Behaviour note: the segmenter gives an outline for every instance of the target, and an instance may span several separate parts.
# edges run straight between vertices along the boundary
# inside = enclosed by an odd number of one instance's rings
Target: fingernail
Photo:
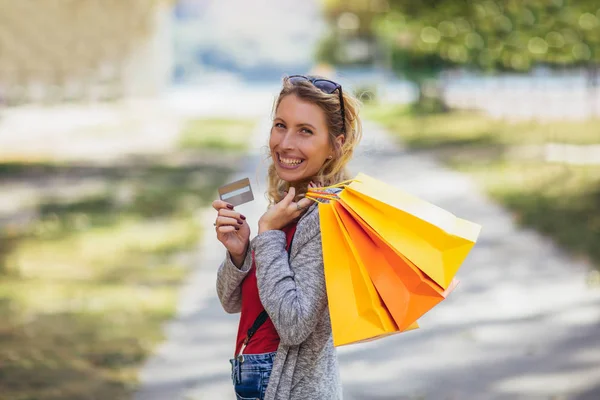
[[[234,208],[234,206],[230,204],[227,204],[227,208],[233,210]]]
[[[243,221],[239,220],[238,221],[237,220],[238,224],[242,225],[243,223]]]
[[[240,214],[240,218],[243,220],[246,220],[246,217],[245,216]]]
[[[238,230],[241,228],[239,226],[235,226],[235,229]]]

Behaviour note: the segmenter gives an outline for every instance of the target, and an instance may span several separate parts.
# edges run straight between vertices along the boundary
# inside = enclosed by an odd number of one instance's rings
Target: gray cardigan
[[[343,398],[338,368],[337,357],[333,344],[325,283],[318,206],[315,202],[299,219],[288,262],[285,232],[278,230],[266,231],[252,239],[243,264],[239,270],[233,263],[228,253],[219,269],[217,279],[217,292],[223,308],[229,313],[236,313],[241,311],[241,284],[252,264],[251,250],[255,251],[257,281],[260,299],[281,338],[264,400],[298,400],[303,399],[335,400]]]

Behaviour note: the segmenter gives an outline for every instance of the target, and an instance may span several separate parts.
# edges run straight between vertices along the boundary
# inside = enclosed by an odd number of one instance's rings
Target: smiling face
[[[272,158],[279,178],[290,183],[306,180],[315,176],[327,160],[329,156],[333,156],[333,150],[330,145],[329,132],[324,111],[316,105],[302,100],[292,93],[284,97],[277,107],[270,136],[269,144]]]

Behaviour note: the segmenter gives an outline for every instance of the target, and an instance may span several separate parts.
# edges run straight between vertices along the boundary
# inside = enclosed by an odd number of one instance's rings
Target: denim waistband
[[[249,361],[252,362],[260,362],[262,361],[273,362],[275,358],[276,354],[276,352],[270,352],[272,353],[252,354],[244,354],[244,359]]]
[[[265,372],[271,370],[275,359],[276,351],[271,353],[255,354],[243,354],[243,362],[240,363],[237,358],[229,360],[233,367],[237,366],[240,370],[251,371],[258,371]]]

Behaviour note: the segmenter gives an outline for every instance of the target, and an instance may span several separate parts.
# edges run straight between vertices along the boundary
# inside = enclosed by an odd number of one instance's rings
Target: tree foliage
[[[587,0],[458,0],[427,0],[416,2],[405,0],[389,0],[391,12],[383,15],[372,27],[393,46],[413,55],[429,54],[438,56],[446,62],[489,70],[506,70],[527,71],[535,64],[543,64],[569,66],[600,62],[600,3]]]
[[[351,1],[327,0],[325,4],[327,17],[333,22],[346,13],[356,14],[361,22],[361,35],[370,34],[378,38],[389,51],[394,69],[405,71],[416,68],[422,70],[422,75],[433,73],[449,66],[465,66],[488,70],[503,70],[526,71],[535,65],[543,64],[557,66],[593,65],[600,63],[600,3],[595,0],[384,0],[377,1],[357,0]]]

